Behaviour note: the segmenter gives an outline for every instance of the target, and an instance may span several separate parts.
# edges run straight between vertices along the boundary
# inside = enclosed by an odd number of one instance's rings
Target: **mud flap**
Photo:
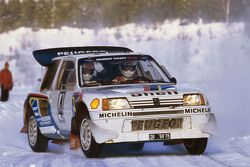
[[[69,147],[70,145],[70,149],[76,149],[80,148],[80,140],[79,135],[75,135],[72,133],[70,133],[70,137],[69,138],[70,142]]]
[[[28,129],[27,126],[24,126],[20,131],[20,133],[28,133]]]

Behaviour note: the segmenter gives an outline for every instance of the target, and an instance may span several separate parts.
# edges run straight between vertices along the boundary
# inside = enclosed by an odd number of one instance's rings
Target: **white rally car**
[[[142,149],[145,142],[152,142],[161,141],[167,144],[176,144],[183,143],[190,154],[202,154],[205,150],[208,138],[214,134],[214,128],[216,124],[215,116],[211,112],[209,104],[206,97],[201,92],[194,89],[190,90],[176,86],[176,79],[170,75],[166,69],[158,64],[151,56],[134,52],[128,48],[118,47],[106,47],[78,47],[58,48],[39,50],[32,52],[35,58],[46,70],[43,78],[40,83],[40,90],[29,94],[26,99],[24,105],[24,125],[22,132],[27,133],[30,146],[33,151],[40,152],[46,151],[49,140],[57,141],[70,140],[70,146],[75,147],[80,146],[87,157],[97,157],[102,149],[102,145],[105,144],[132,142],[135,149]]]

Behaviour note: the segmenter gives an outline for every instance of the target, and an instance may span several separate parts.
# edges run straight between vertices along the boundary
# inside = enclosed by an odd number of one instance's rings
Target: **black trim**
[[[130,108],[137,109],[152,108],[160,108],[165,107],[174,108],[178,107],[183,106],[182,104],[178,105],[180,104],[167,104],[163,105],[165,104],[160,104],[160,106],[156,106],[152,104],[153,105],[145,105],[137,106],[133,106]]]
[[[172,111],[160,111],[146,112],[133,112],[133,116],[141,116],[150,115],[154,115],[169,114],[184,114],[184,110],[174,110]]]
[[[178,100],[181,101],[179,100],[183,101],[183,99],[181,98],[174,98],[176,99],[173,98],[171,99],[160,99],[161,103],[162,102],[168,101],[166,102],[171,101],[172,99],[172,101],[176,100],[177,102]],[[132,103],[135,102],[141,102],[141,103],[145,102],[149,101],[147,102],[151,102],[154,100],[135,100],[131,101],[128,101]],[[163,89],[163,91],[164,91],[164,90]],[[170,103],[171,102],[169,102],[169,103]]]

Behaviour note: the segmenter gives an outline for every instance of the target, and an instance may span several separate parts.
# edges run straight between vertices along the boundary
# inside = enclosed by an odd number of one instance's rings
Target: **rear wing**
[[[33,55],[36,60],[40,65],[44,66],[48,66],[52,64],[52,59],[58,57],[72,55],[86,54],[95,53],[124,53],[133,52],[131,49],[123,47],[105,46],[89,46],[85,47],[67,47],[57,48],[53,48],[38,50],[33,51]]]

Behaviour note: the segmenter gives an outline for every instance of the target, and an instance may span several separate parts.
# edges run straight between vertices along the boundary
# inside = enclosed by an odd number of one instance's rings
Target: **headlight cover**
[[[103,110],[116,110],[125,109],[129,109],[130,107],[130,106],[126,98],[116,98],[112,99],[103,99],[102,102]]]
[[[198,106],[207,104],[205,102],[204,96],[201,94],[185,94],[183,97],[183,102],[184,106]]]

